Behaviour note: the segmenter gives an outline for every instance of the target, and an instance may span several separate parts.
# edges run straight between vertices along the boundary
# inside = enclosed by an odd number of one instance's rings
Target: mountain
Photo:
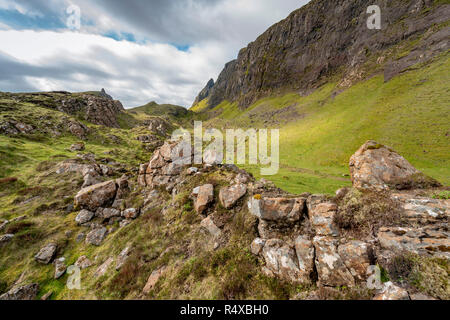
[[[366,79],[375,74],[384,73],[385,82],[415,64],[427,61],[434,56],[449,49],[449,37],[448,18],[450,14],[450,7],[446,1],[424,0],[405,1],[401,0],[383,1],[351,0],[314,0],[303,7],[293,12],[287,18],[271,27],[254,41],[240,51],[237,59],[227,63],[207,96],[202,92],[196,102],[201,102],[201,97],[208,98],[208,107],[213,108],[224,101],[235,102],[242,108],[246,108],[261,98],[284,92],[294,91],[301,93],[308,93],[333,79],[339,81],[339,88],[345,88],[356,82]],[[366,13],[369,6],[376,4],[381,8],[382,30],[368,30],[367,21],[370,15]]]

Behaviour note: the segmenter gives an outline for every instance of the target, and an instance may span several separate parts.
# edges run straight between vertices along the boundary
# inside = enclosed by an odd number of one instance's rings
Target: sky
[[[239,50],[255,39],[268,28],[308,2],[306,0],[89,0],[0,0],[0,92],[26,92],[62,90],[76,92],[99,90],[103,88],[116,99],[121,100],[126,108],[136,107],[153,101],[190,107],[196,96],[211,77],[215,80],[227,62],[236,58]]]

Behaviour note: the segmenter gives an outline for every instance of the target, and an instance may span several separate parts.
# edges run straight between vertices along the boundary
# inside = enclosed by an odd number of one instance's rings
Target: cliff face
[[[386,81],[415,63],[425,61],[434,55],[449,49],[449,27],[444,24],[450,15],[450,5],[434,0],[415,0],[411,1],[393,0],[379,0],[375,1],[361,0],[313,0],[307,5],[295,11],[288,17],[270,28],[253,42],[239,52],[238,59],[228,62],[208,96],[211,108],[226,100],[239,103],[244,108],[261,98],[281,90],[293,90],[301,93],[327,82],[331,76],[339,76],[343,85],[349,85],[355,80],[370,76],[371,71],[363,70],[364,65],[375,56],[375,61],[385,73]],[[367,8],[375,4],[381,7],[382,30],[369,30],[367,26],[368,17]],[[407,51],[399,55],[394,49],[397,44],[411,41]]]

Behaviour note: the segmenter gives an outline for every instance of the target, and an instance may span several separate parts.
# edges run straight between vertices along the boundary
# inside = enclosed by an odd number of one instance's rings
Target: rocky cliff
[[[384,0],[371,1],[365,0],[350,1],[324,0],[313,0],[307,5],[293,12],[284,20],[274,25],[254,41],[240,51],[237,59],[228,63],[206,97],[211,108],[226,100],[239,103],[240,107],[247,107],[258,99],[282,91],[296,91],[303,94],[332,79],[340,79],[340,87],[346,87],[357,81],[368,77],[375,73],[384,72],[386,81],[413,65],[425,61],[437,54],[448,50],[450,29],[447,24],[450,13],[450,5],[442,1],[428,0],[403,1],[399,0],[388,1]],[[368,30],[367,21],[370,16],[367,12],[368,6],[377,4],[381,8],[382,30]]]

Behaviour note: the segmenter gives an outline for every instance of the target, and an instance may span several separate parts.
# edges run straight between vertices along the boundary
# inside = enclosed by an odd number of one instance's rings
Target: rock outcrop
[[[200,92],[196,98],[193,104],[193,106],[194,106],[202,101],[207,98],[208,98],[215,83],[213,79],[210,79],[206,85]]]

